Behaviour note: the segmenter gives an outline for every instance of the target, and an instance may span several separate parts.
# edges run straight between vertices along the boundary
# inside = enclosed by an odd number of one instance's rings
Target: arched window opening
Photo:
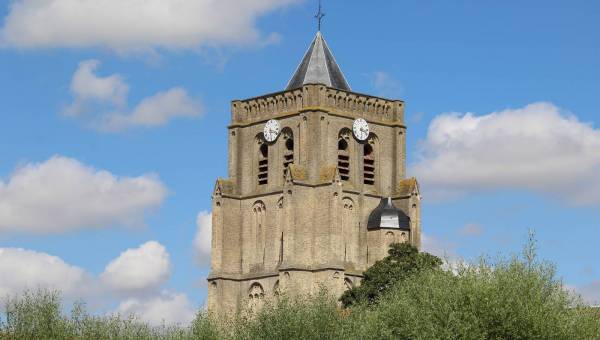
[[[249,303],[249,307],[251,311],[256,311],[263,307],[262,306],[264,302],[264,290],[261,284],[257,282],[254,282],[250,287],[248,291]]]
[[[385,246],[386,254],[389,249],[391,245],[392,244],[396,242],[394,233],[390,231],[386,233],[385,238]]]
[[[255,263],[259,264],[262,263],[264,264],[265,240],[265,233],[266,211],[266,207],[262,201],[257,201],[253,206],[254,219],[253,223],[254,245]]]
[[[268,184],[268,154],[269,152],[267,143],[262,143],[259,148],[258,174],[258,185],[264,185]]]
[[[358,259],[359,225],[356,216],[356,212],[354,208],[354,201],[350,198],[347,197],[342,199],[342,209],[341,221],[344,249],[344,261],[353,263],[357,263]]]
[[[285,176],[285,171],[289,165],[294,163],[294,141],[293,132],[289,128],[285,128],[282,132],[284,142],[283,159],[283,171]]]
[[[364,184],[371,185],[375,185],[375,161],[374,148],[370,143],[366,143],[364,146],[363,172]]]
[[[407,243],[409,240],[409,234],[406,232],[402,232],[400,238],[401,243]]]
[[[252,299],[262,299],[264,296],[264,290],[260,284],[258,283],[253,283],[249,290],[249,298]]]
[[[340,135],[338,141],[338,169],[340,173],[340,176],[343,181],[348,181],[350,178],[350,160],[349,143],[348,143],[350,136],[348,131],[344,130]]]

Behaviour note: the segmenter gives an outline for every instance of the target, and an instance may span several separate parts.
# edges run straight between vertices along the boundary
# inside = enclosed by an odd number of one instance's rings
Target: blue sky
[[[99,310],[142,311],[155,303],[160,311],[187,310],[202,306],[206,296],[204,279],[207,274],[206,231],[199,214],[210,209],[210,198],[216,177],[226,177],[226,135],[230,101],[283,90],[315,33],[315,1],[224,1],[188,0],[183,10],[173,1],[124,0],[92,5],[76,0],[1,0],[0,5],[0,177],[0,268],[30,268],[28,273],[0,279],[0,293],[14,293],[24,286],[57,286],[71,298],[83,297]],[[354,91],[406,100],[409,170],[420,179],[423,193],[423,226],[427,250],[467,258],[521,250],[529,228],[536,230],[540,256],[557,264],[559,275],[591,301],[600,301],[600,228],[600,136],[597,100],[600,89],[600,4],[589,1],[382,1],[326,0],[323,33]],[[137,269],[145,280],[127,285],[128,275]],[[190,313],[180,312],[172,320],[187,320]],[[143,314],[149,321],[158,316]]]

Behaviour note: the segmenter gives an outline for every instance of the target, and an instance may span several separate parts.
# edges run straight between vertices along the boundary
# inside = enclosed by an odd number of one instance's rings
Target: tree
[[[378,261],[364,273],[364,277],[360,286],[354,287],[344,293],[340,299],[345,308],[356,304],[365,303],[372,304],[382,294],[389,288],[398,282],[403,281],[415,274],[426,270],[439,269],[442,264],[441,259],[428,253],[419,253],[418,249],[411,245],[406,243],[393,243],[388,251],[388,256],[382,260]]]

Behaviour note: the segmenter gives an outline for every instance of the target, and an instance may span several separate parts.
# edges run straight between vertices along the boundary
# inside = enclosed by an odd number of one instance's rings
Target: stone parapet
[[[404,126],[404,102],[399,100],[391,100],[332,88],[322,85],[306,85],[301,88],[293,90],[275,93],[250,99],[233,101],[231,106],[232,116],[232,126],[244,126],[263,122],[270,119],[283,117],[305,111],[318,110],[349,117],[361,117],[370,122],[386,125],[393,125]]]

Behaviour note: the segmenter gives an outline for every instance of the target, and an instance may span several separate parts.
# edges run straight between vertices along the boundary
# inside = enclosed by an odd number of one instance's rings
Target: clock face
[[[274,120],[269,120],[266,124],[263,131],[265,139],[268,142],[272,142],[276,140],[280,132],[280,126],[278,121]]]
[[[369,128],[368,124],[364,119],[360,118],[354,121],[353,126],[353,133],[356,139],[360,141],[363,141],[367,139],[369,135]]]

